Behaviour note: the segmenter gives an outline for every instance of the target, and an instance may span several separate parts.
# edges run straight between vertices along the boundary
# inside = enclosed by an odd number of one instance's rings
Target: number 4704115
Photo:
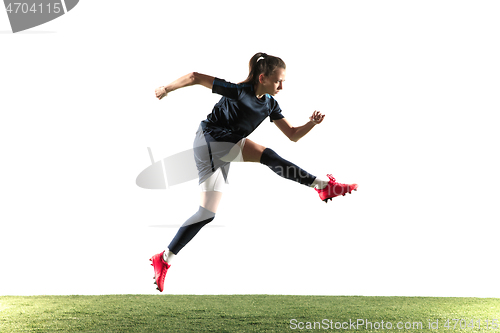
[[[36,14],[37,13],[53,13],[57,14],[61,12],[60,3],[56,3],[42,4],[43,3],[37,4],[35,3],[30,6],[28,3],[9,3],[6,8],[8,13],[21,13],[25,14],[32,13]]]

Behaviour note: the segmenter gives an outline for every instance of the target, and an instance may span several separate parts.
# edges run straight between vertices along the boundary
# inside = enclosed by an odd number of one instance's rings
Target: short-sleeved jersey
[[[221,79],[214,78],[212,92],[223,96],[220,100],[214,107],[212,111],[202,123],[202,128],[218,141],[226,141],[235,143],[251,134],[263,121],[266,117],[270,117],[270,121],[278,120],[284,118],[277,101],[271,96],[267,94],[261,99],[257,98],[252,84],[233,84]]]

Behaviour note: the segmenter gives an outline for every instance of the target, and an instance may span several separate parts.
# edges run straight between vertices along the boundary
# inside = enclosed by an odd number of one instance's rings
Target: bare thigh
[[[220,202],[222,197],[222,192],[214,191],[203,191],[205,192],[201,192],[200,199],[200,206],[214,213],[216,213]]]
[[[248,139],[247,138],[242,152],[243,158],[245,162],[260,162],[261,157],[263,152],[263,151],[267,148],[254,142]]]

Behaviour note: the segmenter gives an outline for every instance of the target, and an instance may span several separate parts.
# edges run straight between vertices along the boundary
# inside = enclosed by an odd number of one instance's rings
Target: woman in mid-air
[[[249,74],[246,80],[236,85],[214,77],[198,73],[191,73],[178,79],[170,84],[156,89],[156,97],[161,100],[169,93],[180,88],[198,84],[208,88],[222,97],[205,120],[202,121],[196,135],[193,147],[201,191],[201,200],[199,210],[182,225],[166,250],[150,258],[155,274],[155,282],[160,293],[164,288],[164,279],[174,257],[198,232],[202,227],[214,219],[222,194],[222,189],[227,180],[230,162],[260,162],[280,176],[313,188],[319,193],[320,199],[326,202],[334,197],[345,194],[357,189],[357,184],[338,184],[331,175],[327,175],[329,179],[320,179],[281,157],[271,149],[260,145],[246,138],[268,117],[291,140],[295,142],[304,136],[314,127],[322,122],[326,116],[315,110],[304,126],[293,127],[284,117],[277,101],[273,98],[282,90],[286,72],[286,65],[280,58],[257,52],[249,61]]]

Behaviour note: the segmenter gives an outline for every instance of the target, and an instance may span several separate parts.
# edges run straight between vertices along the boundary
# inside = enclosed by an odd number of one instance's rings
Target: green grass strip
[[[500,332],[500,299],[462,298],[330,296],[241,295],[161,295],[54,296],[0,296],[0,332],[187,332],[345,332],[349,331],[376,332]]]

